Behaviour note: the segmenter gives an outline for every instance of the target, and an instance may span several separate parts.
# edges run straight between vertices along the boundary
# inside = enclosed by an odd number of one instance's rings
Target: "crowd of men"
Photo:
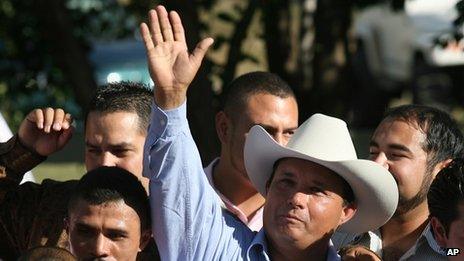
[[[162,5],[149,12],[149,21],[141,25],[141,34],[146,47],[149,70],[156,87],[153,91],[140,84],[127,82],[109,84],[96,90],[85,117],[85,164],[88,172],[79,180],[62,182],[46,180],[40,184],[29,182],[20,185],[23,174],[65,146],[73,133],[72,116],[60,109],[37,109],[28,114],[15,137],[0,145],[0,260],[38,260],[44,257],[53,257],[59,260],[90,259],[141,260],[382,260],[464,260],[464,138],[456,123],[447,113],[427,106],[409,105],[397,107],[388,111],[370,139],[370,159],[358,159],[346,124],[343,120],[320,114],[313,115],[298,126],[297,100],[292,90],[279,76],[265,72],[253,72],[240,76],[230,84],[223,109],[216,114],[216,129],[221,145],[221,154],[204,169],[201,163],[200,154],[190,133],[186,110],[186,93],[208,49],[214,43],[211,38],[202,39],[192,52],[188,51],[181,19],[175,11],[168,12]]]

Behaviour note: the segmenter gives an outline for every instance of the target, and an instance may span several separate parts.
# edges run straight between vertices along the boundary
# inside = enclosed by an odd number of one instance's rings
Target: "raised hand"
[[[186,97],[187,88],[194,78],[200,66],[206,52],[213,42],[213,38],[206,38],[199,42],[191,54],[188,51],[184,30],[179,16],[176,11],[172,11],[168,14],[164,6],[157,6],[154,10],[150,10],[149,15],[149,25],[142,23],[140,27],[142,37],[144,41],[147,52],[148,64],[151,77],[155,84],[155,89],[154,96],[156,104],[163,109],[172,109],[180,106],[185,101]]]
[[[21,124],[18,132],[18,136],[21,143],[28,148],[43,156],[47,156],[63,148],[70,139],[74,128],[71,124],[73,120],[70,114],[65,112],[61,109],[45,108],[47,109],[35,109],[28,114]]]

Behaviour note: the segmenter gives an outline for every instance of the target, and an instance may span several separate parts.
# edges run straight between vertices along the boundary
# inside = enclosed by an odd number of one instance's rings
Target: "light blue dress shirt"
[[[257,233],[252,231],[243,223],[223,209],[214,189],[210,186],[202,167],[200,156],[195,143],[191,135],[186,117],[186,103],[178,108],[164,112],[155,105],[152,108],[151,121],[144,149],[144,176],[150,179],[150,198],[152,217],[152,228],[159,251],[162,260],[270,260],[268,253],[266,237],[263,229]],[[339,260],[338,256],[331,245],[328,252],[328,260]]]

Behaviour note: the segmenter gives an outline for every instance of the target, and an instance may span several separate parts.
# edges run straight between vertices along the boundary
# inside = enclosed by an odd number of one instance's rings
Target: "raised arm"
[[[35,109],[28,114],[21,124],[18,133],[6,143],[0,144],[0,164],[3,168],[3,172],[0,176],[0,183],[2,184],[0,194],[4,194],[12,186],[18,186],[25,172],[31,169],[41,162],[48,156],[64,147],[71,137],[73,131],[71,115],[66,113],[61,109],[45,108],[47,109]]]
[[[149,26],[142,24],[141,31],[147,49],[150,71],[155,84],[155,105],[152,111],[150,126],[144,149],[144,176],[150,178],[150,201],[152,212],[152,221],[154,237],[162,260],[236,260],[243,254],[234,238],[237,234],[246,233],[251,241],[252,233],[242,224],[244,231],[228,225],[241,222],[230,216],[224,216],[217,196],[209,184],[204,173],[199,153],[190,132],[186,116],[186,94],[188,86],[193,79],[208,48],[212,43],[212,39],[208,38],[200,42],[190,55],[185,44],[184,31],[179,17],[176,12],[167,13],[163,6],[159,6],[149,13],[150,19]]]
[[[22,144],[32,150],[43,156],[48,156],[63,148],[71,138],[74,127],[71,125],[73,120],[69,113],[65,113],[63,109],[44,108],[46,109],[36,109],[30,112],[22,123],[19,129],[18,134],[19,139]]]
[[[147,52],[148,65],[151,77],[155,83],[156,88],[154,94],[155,102],[161,109],[166,110],[177,108],[184,103],[188,87],[194,78],[201,64],[206,52],[213,42],[213,38],[206,38],[199,42],[191,54],[189,53],[186,42],[184,30],[179,15],[174,11],[167,13],[166,9],[162,6],[157,6],[156,9],[149,12],[149,24],[142,23],[140,28]]]

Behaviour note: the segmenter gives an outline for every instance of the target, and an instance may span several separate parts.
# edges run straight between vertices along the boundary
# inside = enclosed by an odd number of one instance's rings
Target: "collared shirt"
[[[252,231],[232,214],[222,209],[219,197],[209,184],[201,164],[201,160],[195,143],[191,135],[186,117],[186,103],[173,110],[164,111],[153,105],[149,131],[144,150],[144,176],[150,178],[150,200],[152,212],[152,224],[155,238],[162,260],[270,260],[265,233],[263,229],[258,233]],[[330,244],[328,254],[328,260],[340,260]]]
[[[410,261],[414,260],[421,261],[428,261],[447,260],[444,251],[440,247],[435,240],[429,223],[415,243],[406,253],[402,255],[399,261]],[[380,256],[382,256],[382,241],[381,234],[379,230],[370,231],[359,236],[354,240],[353,244],[359,244],[365,246],[369,248]]]
[[[213,172],[214,168],[219,161],[219,158],[215,158],[204,170],[208,181],[215,191],[221,200],[221,206],[229,211],[233,214],[245,224],[253,231],[259,231],[263,226],[263,207],[259,208],[252,217],[251,220],[235,205],[225,196],[220,192],[219,192],[215,186],[213,178]]]

